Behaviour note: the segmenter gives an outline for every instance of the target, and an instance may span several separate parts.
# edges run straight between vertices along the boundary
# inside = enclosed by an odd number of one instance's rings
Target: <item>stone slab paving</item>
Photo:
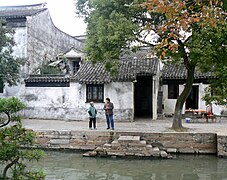
[[[129,143],[139,143],[140,141],[140,136],[120,136],[118,140],[121,144],[121,142],[126,143],[126,142]]]
[[[29,129],[32,129],[36,131],[44,131],[46,130],[59,131],[112,131],[110,130],[106,130],[106,122],[103,120],[98,120],[97,123],[97,130],[89,130],[88,125],[88,121],[76,121],[58,120],[54,120],[32,119],[24,119],[23,122],[23,126]],[[171,127],[172,123],[172,119],[170,118],[166,118],[164,119],[159,120],[145,119],[140,119],[136,120],[133,122],[129,122],[115,121],[115,130],[113,131],[138,132],[152,132],[156,133],[161,132],[175,132]],[[204,121],[193,123],[187,123],[183,121],[183,125],[186,129],[187,127],[187,132],[195,132],[214,133],[223,134],[227,135],[227,119],[222,119],[222,120],[215,123],[206,123],[204,118]]]

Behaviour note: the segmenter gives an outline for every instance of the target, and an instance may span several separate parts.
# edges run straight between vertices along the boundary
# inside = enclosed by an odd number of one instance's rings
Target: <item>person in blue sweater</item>
[[[104,104],[104,108],[103,108],[105,111],[107,125],[107,129],[110,129],[110,125],[111,125],[111,129],[114,130],[114,125],[113,112],[114,106],[112,102],[111,103],[109,98],[106,98],[106,103]]]
[[[93,123],[93,128],[96,129],[96,119],[97,111],[94,105],[94,102],[90,102],[90,106],[88,110],[89,118],[89,129],[92,129],[92,125]]]

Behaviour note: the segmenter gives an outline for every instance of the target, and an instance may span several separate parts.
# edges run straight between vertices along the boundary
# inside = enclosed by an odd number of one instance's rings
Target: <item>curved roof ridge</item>
[[[10,8],[14,9],[15,8],[23,8],[34,7],[32,8],[36,7],[39,8],[37,7],[42,8],[44,8],[45,7],[47,3],[46,2],[44,3],[33,4],[23,5],[16,5],[4,6],[0,6],[0,8],[8,8],[6,9]]]
[[[32,16],[39,13],[44,11],[48,9],[46,6],[46,3],[41,3],[43,4],[24,5],[20,6],[4,6],[0,7],[0,16],[2,17],[9,18],[24,17],[28,16]]]

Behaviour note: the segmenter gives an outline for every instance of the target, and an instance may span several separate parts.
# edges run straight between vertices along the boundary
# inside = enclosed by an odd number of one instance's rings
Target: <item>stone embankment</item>
[[[145,140],[140,140],[140,136],[120,136],[119,138],[115,140],[111,143],[107,143],[94,149],[93,151],[90,151],[84,154],[84,156],[94,157],[98,156],[105,157],[107,156],[112,157],[157,157],[168,158],[172,158],[172,156],[167,154],[168,151],[176,152],[176,149],[167,149],[167,152],[163,150],[160,150],[159,147],[153,147],[152,145],[148,144],[147,144]]]
[[[217,155],[220,157],[227,157],[227,136],[226,134],[218,133],[217,136]]]
[[[130,154],[154,157],[158,154],[164,156],[164,152],[171,155],[184,153],[191,154],[215,154],[220,157],[227,157],[227,119],[222,118],[217,123],[206,123],[205,119],[201,119],[201,122],[191,123],[183,122],[183,126],[187,129],[187,132],[176,132],[170,129],[173,120],[169,119],[146,121],[138,120],[134,122],[116,122],[116,131],[107,131],[105,122],[98,122],[97,126],[99,130],[88,130],[88,121],[69,121],[30,119],[23,120],[23,126],[28,129],[30,129],[37,133],[35,146],[37,147],[49,149],[62,149],[90,151],[98,155],[103,154],[114,156],[117,154],[122,154],[126,156]]]
[[[44,132],[39,131],[37,134],[35,146],[40,148],[53,149],[81,150],[90,151],[86,153],[85,152],[84,156],[116,156],[125,157],[129,156],[142,157],[152,157],[171,158],[171,154],[179,154],[183,153],[192,154],[216,154],[219,156],[227,156],[227,145],[226,147],[227,137],[225,136],[218,136],[214,133],[154,133],[130,132],[108,131],[42,131]],[[217,145],[217,139],[219,142]]]

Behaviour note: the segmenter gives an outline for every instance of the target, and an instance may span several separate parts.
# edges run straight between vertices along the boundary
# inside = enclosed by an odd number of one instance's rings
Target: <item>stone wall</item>
[[[217,142],[218,156],[221,157],[227,157],[227,136],[225,134],[221,134],[221,133],[217,135],[217,140],[218,144]]]
[[[133,136],[140,137],[139,141],[140,140],[144,146],[142,147],[152,147],[159,151],[164,151],[168,153],[174,153],[203,154],[216,154],[217,152],[216,134],[210,133],[150,133],[128,132],[102,131],[47,131],[43,132],[38,132],[36,140],[36,146],[44,148],[57,149],[83,150],[93,150],[98,147],[108,144],[111,146],[111,143],[115,142],[122,136]]]

